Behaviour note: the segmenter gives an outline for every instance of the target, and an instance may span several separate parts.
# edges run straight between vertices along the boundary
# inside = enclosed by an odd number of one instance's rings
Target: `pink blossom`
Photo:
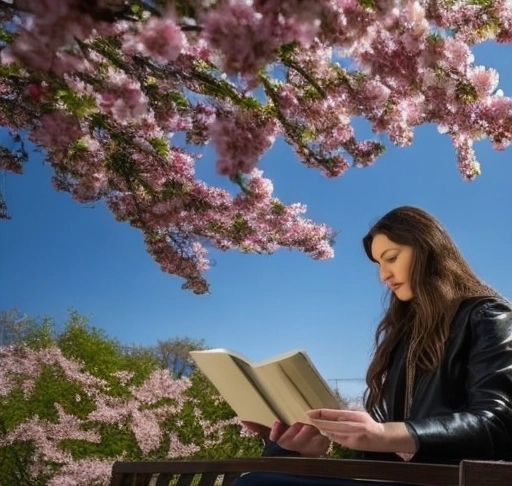
[[[200,447],[194,444],[183,444],[175,434],[169,434],[169,446],[168,457],[185,457],[190,456],[199,451],[200,451]]]
[[[263,23],[263,16],[254,10],[250,4],[244,1],[236,0],[226,0],[216,9],[210,10],[203,19],[205,37],[209,44],[221,52],[224,59],[224,67],[227,73],[234,73],[238,72],[247,73],[252,72],[272,59],[276,45],[270,34],[268,25]]]
[[[377,112],[381,112],[384,108],[385,104],[388,100],[391,93],[390,89],[382,83],[376,80],[370,79],[363,85],[363,95],[366,103],[371,103],[373,106],[373,110]]]
[[[211,9],[203,16],[204,36],[211,46],[220,51],[223,57],[223,65],[227,73],[240,72],[245,75],[254,74],[258,68],[271,61],[275,58],[278,44],[298,41],[307,46],[314,38],[320,25],[319,16],[319,7],[315,1],[308,1],[288,0],[257,2],[247,2],[243,0],[225,0],[218,5],[216,9]]]
[[[444,69],[457,71],[462,74],[466,73],[466,71],[470,63],[472,63],[474,58],[469,46],[465,43],[459,40],[451,38],[445,38],[444,41],[442,56],[439,60],[439,65]]]
[[[261,155],[272,146],[275,139],[277,125],[274,120],[264,118],[256,112],[245,110],[237,110],[233,112],[218,113],[216,118],[209,127],[209,135],[217,151],[217,171],[224,175],[233,175],[238,172],[250,173],[256,165]],[[251,125],[250,133],[244,128]]]
[[[482,97],[494,93],[498,85],[499,79],[499,75],[496,70],[492,69],[487,69],[482,66],[477,66],[469,71],[468,76],[469,81],[473,84],[479,97]]]
[[[32,134],[31,138],[34,142],[51,147],[57,150],[64,150],[81,137],[82,133],[81,128],[76,118],[61,110],[45,114],[41,118],[39,126]]]
[[[134,372],[132,371],[128,371],[123,370],[115,372],[114,371],[114,376],[116,376],[123,385],[124,385],[128,384],[133,377],[134,376]]]
[[[480,165],[476,160],[475,153],[472,145],[472,140],[462,135],[453,137],[453,142],[457,152],[457,160],[460,173],[465,180],[471,180],[480,174]]]
[[[162,63],[173,61],[178,57],[186,42],[185,37],[175,20],[174,16],[170,11],[167,14],[160,17],[152,17],[145,23],[140,26],[140,31],[137,35],[129,34],[125,35],[125,40],[124,49],[129,52],[133,50],[140,52],[145,55],[149,56]]]
[[[162,440],[162,431],[159,424],[151,410],[136,410],[132,416],[132,423],[131,427],[137,440],[138,445],[143,453],[146,454],[158,448]]]
[[[75,0],[68,1],[64,0],[43,0],[39,2],[32,2],[28,0],[16,3],[17,7],[34,15],[26,18],[25,22],[13,43],[2,51],[1,61],[4,63],[19,62],[34,69],[46,71],[50,70],[60,73],[81,68],[83,64],[79,59],[64,52],[57,52],[62,48],[75,45],[77,39],[82,40],[89,36],[93,30],[94,26],[92,19],[80,11]]]
[[[48,481],[48,486],[87,486],[91,484],[108,485],[112,474],[112,464],[111,460],[92,459],[89,458],[85,459],[80,459],[66,464]]]
[[[140,118],[148,113],[147,98],[141,90],[139,83],[119,72],[111,71],[109,80],[108,91],[99,92],[96,96],[101,109],[111,113],[114,119],[121,123],[131,122],[131,120]]]

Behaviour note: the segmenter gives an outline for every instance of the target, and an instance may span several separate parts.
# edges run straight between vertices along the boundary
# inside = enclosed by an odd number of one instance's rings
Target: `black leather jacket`
[[[409,418],[404,423],[417,442],[418,450],[412,459],[413,462],[443,463],[457,463],[463,459],[479,459],[512,460],[512,306],[504,300],[483,297],[468,299],[462,302],[453,319],[444,357],[436,372],[417,375]],[[386,409],[384,413],[385,421],[403,421],[405,380],[404,371],[404,357],[406,349],[406,341],[398,345],[389,371],[385,395]],[[402,461],[396,454],[368,452],[357,452],[356,457],[366,459]],[[264,455],[299,455],[295,452],[282,449],[275,442],[266,443]]]
[[[405,423],[408,429],[415,438],[419,447],[412,462],[455,463],[465,458],[505,460],[512,460],[512,307],[508,302],[491,298],[471,298],[461,303],[453,319],[444,357],[439,368],[434,372],[417,376],[410,413]],[[397,349],[389,374],[385,398],[386,406],[385,421],[403,421],[404,355],[406,346],[403,342]],[[376,453],[362,453],[361,457],[375,459],[396,459],[395,455]]]

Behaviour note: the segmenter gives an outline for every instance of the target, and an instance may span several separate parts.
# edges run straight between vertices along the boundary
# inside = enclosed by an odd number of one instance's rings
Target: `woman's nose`
[[[391,272],[386,266],[380,266],[379,269],[379,275],[380,279],[382,282],[386,282],[391,276],[392,273]]]

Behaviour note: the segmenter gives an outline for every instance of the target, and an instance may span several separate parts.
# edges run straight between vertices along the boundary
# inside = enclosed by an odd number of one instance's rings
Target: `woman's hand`
[[[303,456],[316,457],[323,455],[328,449],[330,445],[330,441],[314,426],[301,423],[296,423],[289,427],[284,423],[279,421],[275,421],[272,428],[254,422],[242,421],[243,425],[250,431],[260,436],[265,440],[270,440],[277,443],[281,447],[285,449],[297,452]]]
[[[367,412],[351,410],[318,409],[307,412],[312,423],[320,432],[331,440],[351,449],[378,452],[399,452],[414,453],[417,449],[416,442],[403,423],[397,422],[377,423]]]
[[[295,451],[299,453],[303,456],[312,457],[317,457],[326,453],[330,445],[330,440],[319,432],[319,430],[314,426],[302,423],[296,423],[290,426],[276,420],[271,430],[269,436],[270,440],[274,441],[281,447],[285,449]]]

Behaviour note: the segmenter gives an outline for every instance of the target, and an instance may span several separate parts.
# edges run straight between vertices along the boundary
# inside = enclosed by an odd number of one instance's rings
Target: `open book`
[[[257,363],[252,362],[238,353],[224,349],[211,349],[200,351],[192,351],[190,354],[199,368],[208,378],[241,420],[254,422],[271,427],[275,420],[279,420],[289,425],[296,422],[310,423],[306,411],[315,408],[339,408],[339,401],[336,395],[326,382],[303,350],[294,350]]]

